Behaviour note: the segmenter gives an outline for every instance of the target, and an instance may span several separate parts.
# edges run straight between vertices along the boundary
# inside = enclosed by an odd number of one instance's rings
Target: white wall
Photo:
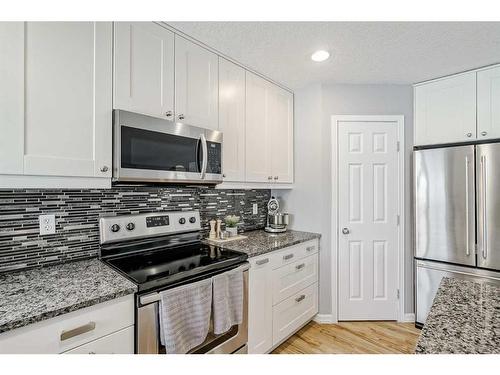
[[[291,225],[292,229],[318,232],[322,233],[320,263],[320,314],[331,314],[331,303],[332,287],[331,268],[331,239],[330,230],[331,220],[330,216],[331,198],[331,119],[331,115],[405,115],[405,189],[406,200],[405,213],[406,254],[405,269],[405,313],[413,313],[413,284],[411,214],[411,172],[410,165],[411,147],[413,143],[413,91],[411,86],[403,85],[314,85],[295,92],[295,186],[293,190],[281,192],[273,191],[284,203],[287,211],[294,216]]]

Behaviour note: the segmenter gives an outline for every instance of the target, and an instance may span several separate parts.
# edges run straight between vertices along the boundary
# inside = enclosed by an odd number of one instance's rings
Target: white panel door
[[[249,354],[262,354],[266,353],[272,348],[273,342],[273,301],[272,278],[272,262],[269,256],[266,255],[250,259],[249,282],[249,310],[248,333],[248,350]]]
[[[500,67],[497,67],[477,72],[477,121],[478,139],[483,139],[500,138]]]
[[[269,130],[271,150],[271,169],[274,183],[293,183],[293,94],[277,86],[272,85],[270,91],[269,102]]]
[[[218,56],[210,51],[175,34],[175,93],[176,119],[195,126],[218,130]]]
[[[415,145],[438,144],[475,140],[476,136],[476,72],[470,72],[424,84],[415,87]]]
[[[239,182],[245,182],[245,70],[237,65],[219,57],[219,130],[223,132],[223,165],[224,181]]]
[[[247,71],[246,74],[246,120],[245,143],[245,173],[247,182],[272,182],[271,159],[269,137],[269,123],[270,119],[269,112],[271,83]]]
[[[339,274],[339,320],[397,320],[398,250],[398,226],[397,221],[399,188],[397,139],[398,135],[397,122],[356,122],[340,121],[338,125],[338,174],[339,188],[338,192],[339,258],[338,270]]]
[[[24,175],[93,177],[111,177],[111,171],[112,69],[112,24],[108,22],[27,22],[24,27],[24,68],[25,72],[24,93],[24,124],[18,124],[24,127]]]
[[[132,111],[169,119],[173,119],[174,113],[174,34],[170,31],[159,25],[152,22],[114,22],[114,108]]]

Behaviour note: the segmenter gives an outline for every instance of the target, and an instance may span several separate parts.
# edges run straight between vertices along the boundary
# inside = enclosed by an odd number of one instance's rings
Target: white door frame
[[[332,274],[331,278],[332,288],[332,318],[333,322],[338,322],[338,291],[339,287],[338,268],[339,227],[338,216],[339,199],[338,192],[338,122],[345,122],[368,121],[377,122],[396,122],[398,126],[398,135],[399,149],[398,162],[399,184],[398,212],[400,216],[400,224],[398,227],[398,284],[399,291],[398,312],[398,321],[405,321],[404,316],[404,307],[405,291],[404,286],[405,250],[405,224],[404,205],[405,201],[404,182],[405,162],[404,157],[405,153],[404,134],[404,115],[333,115],[331,118],[331,146],[332,154],[331,174],[332,178],[331,182],[332,186],[331,205],[331,228],[332,238],[331,242],[332,254],[331,266]]]

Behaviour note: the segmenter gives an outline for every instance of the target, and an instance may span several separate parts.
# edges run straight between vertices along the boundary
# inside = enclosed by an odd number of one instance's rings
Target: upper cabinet
[[[245,140],[246,168],[246,181],[251,182],[286,183],[293,183],[293,94],[252,73],[246,72],[246,136]]]
[[[218,59],[217,55],[198,45],[191,42],[177,35],[175,37],[175,90],[176,118],[191,125],[217,130],[218,128],[218,95],[219,97]]]
[[[477,72],[477,135],[478,139],[495,138],[500,138],[500,66],[483,70]]]
[[[421,145],[436,144],[469,141],[476,138],[476,72],[470,72],[422,84],[415,87],[415,145]]]
[[[68,186],[60,178],[72,176],[71,186],[110,186],[111,166],[112,80],[112,24],[108,22],[14,22],[0,24],[0,48],[2,55],[0,70],[1,91],[0,102],[2,108],[0,115],[0,173],[4,174],[1,179],[0,187],[21,187]],[[47,177],[44,181],[36,180],[40,176]]]
[[[219,58],[219,130],[223,132],[223,141],[224,145],[223,154],[223,162],[224,180],[232,182],[245,182],[245,70],[239,66],[223,58]]]
[[[169,119],[173,119],[174,113],[174,33],[159,25],[151,22],[115,22],[114,30],[114,108],[127,110]]]

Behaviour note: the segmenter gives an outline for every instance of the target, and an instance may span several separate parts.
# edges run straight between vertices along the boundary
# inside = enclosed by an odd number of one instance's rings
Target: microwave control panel
[[[222,173],[222,169],[221,165],[222,161],[222,148],[220,143],[213,142],[207,141],[207,151],[208,155],[207,162],[207,173],[220,174]]]

